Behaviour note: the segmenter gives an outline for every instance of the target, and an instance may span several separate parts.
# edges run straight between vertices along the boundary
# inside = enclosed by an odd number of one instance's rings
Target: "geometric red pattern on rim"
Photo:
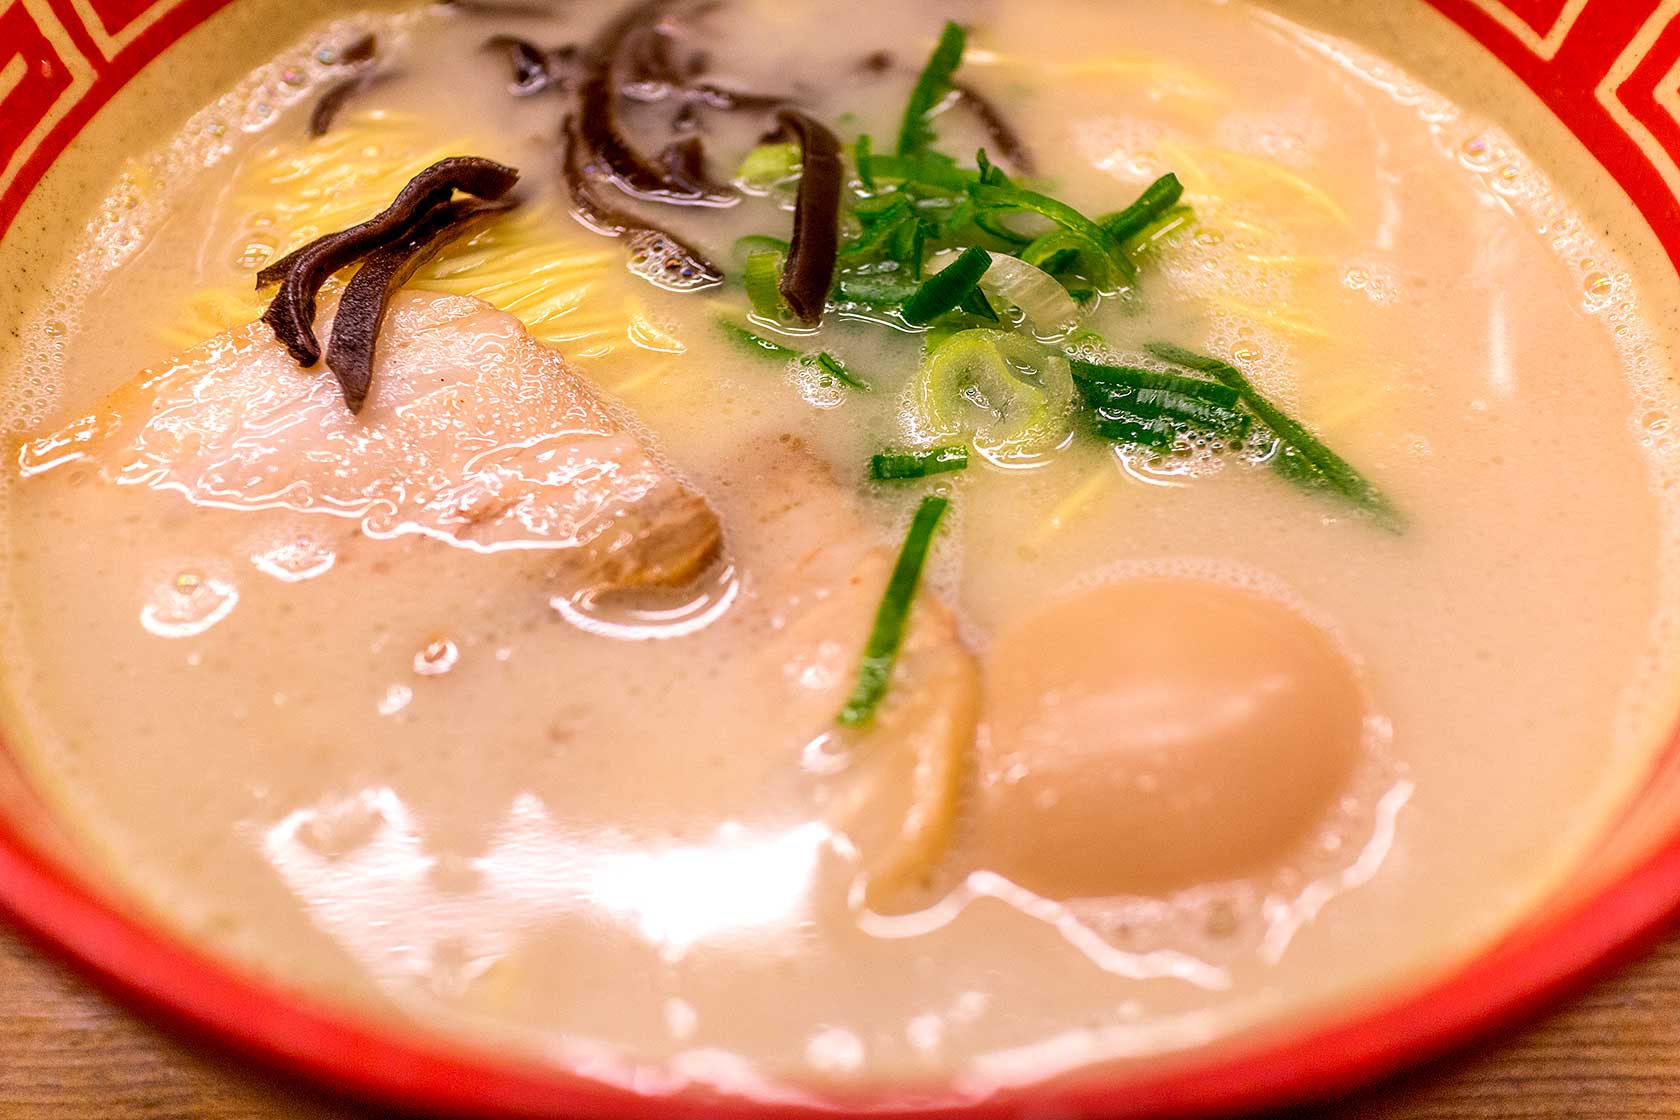
[[[1567,0],[1503,0],[1503,5],[1542,37],[1550,33],[1560,19],[1567,4]]]
[[[24,68],[20,81],[0,103],[0,168],[4,167],[26,138],[46,117],[71,83],[70,73],[58,53],[30,14],[20,2],[0,12],[0,74],[13,67],[20,58]]]
[[[106,33],[112,36],[117,35],[137,18],[149,10],[167,2],[167,0],[90,0],[90,6],[99,19]]]
[[[165,49],[227,4],[231,0],[92,0],[101,25],[100,36],[110,37],[155,8],[161,15],[110,58],[103,57],[71,0],[47,0],[48,6],[75,47],[93,79],[44,136],[26,148],[25,139],[56,106],[40,104],[39,86],[27,102],[20,98],[21,86],[0,107],[0,169],[21,154],[23,163],[0,196],[0,237],[4,236],[27,196],[54,160],[100,108],[138,72]],[[68,85],[67,69],[71,59],[53,53],[50,43],[40,50],[41,31],[20,0],[0,0],[0,59],[20,49],[30,58],[31,43],[37,45],[35,63],[48,62]]]
[[[1680,19],[1664,27],[1630,74],[1616,88],[1616,97],[1636,119],[1649,129],[1663,149],[1671,153],[1680,153],[1680,122],[1656,100],[1659,85],[1680,61]]]
[[[1657,83],[1668,68],[1654,63],[1640,66],[1615,90],[1615,96],[1657,139],[1661,152],[1647,151],[1640,139],[1630,134],[1600,98],[1598,89],[1636,36],[1657,11],[1659,0],[1589,0],[1550,58],[1541,57],[1471,0],[1426,0],[1471,35],[1527,84],[1594,155],[1640,210],[1673,263],[1680,269],[1680,204],[1653,160],[1665,154],[1669,160],[1680,160],[1680,133],[1673,118],[1654,98]],[[1501,0],[1503,6],[1526,21],[1553,6],[1549,0]],[[1676,22],[1671,20],[1658,39],[1671,49]]]

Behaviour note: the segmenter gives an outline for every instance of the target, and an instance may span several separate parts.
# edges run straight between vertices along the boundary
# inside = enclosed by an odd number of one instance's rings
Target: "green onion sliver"
[[[1167,416],[1144,416],[1122,408],[1101,407],[1097,409],[1094,427],[1099,436],[1112,442],[1133,444],[1159,450],[1170,449],[1177,441],[1178,431],[1175,422]]]
[[[1012,186],[978,184],[971,188],[971,196],[979,206],[1005,210],[1024,210],[1039,214],[1092,243],[1098,251],[1094,261],[1104,275],[1090,277],[1100,286],[1106,288],[1114,286],[1116,277],[1128,281],[1135,279],[1136,268],[1119,243],[1105,229],[1070,206],[1046,195]]]
[[[879,606],[860,661],[855,687],[838,715],[838,723],[848,727],[858,727],[868,723],[888,690],[894,665],[904,638],[911,608],[920,583],[922,571],[936,531],[949,503],[946,498],[930,495],[923,499],[914,516]]]
[[[805,360],[815,365],[819,370],[845,385],[863,391],[871,391],[870,385],[857,377],[834,355],[826,351],[821,351],[806,356]]]
[[[796,351],[754,333],[738,323],[726,317],[719,317],[715,321],[719,329],[729,338],[742,348],[765,357],[786,361],[798,356]]]
[[[866,157],[860,165],[860,178],[897,180],[924,188],[935,188],[951,192],[962,192],[979,182],[978,172],[958,167],[950,158],[931,153],[907,155],[874,155]]]
[[[911,94],[904,113],[895,151],[900,155],[911,155],[924,151],[935,137],[927,119],[929,115],[950,90],[951,77],[961,64],[967,38],[961,26],[953,21],[947,21],[938,41]]]
[[[745,264],[743,280],[746,293],[755,313],[762,317],[773,320],[781,319],[785,312],[785,305],[779,289],[783,259],[781,254],[771,250],[758,250],[750,253]]]
[[[873,177],[867,166],[867,162],[871,156],[872,146],[871,137],[867,134],[862,134],[857,137],[854,148],[854,158],[859,174],[859,179],[863,187],[870,190],[874,189],[875,185]]]
[[[1146,188],[1137,200],[1123,210],[1098,218],[1098,224],[1116,240],[1122,243],[1138,235],[1178,202],[1184,188],[1174,173],[1167,173]]]
[[[996,324],[1000,321],[995,309],[982,291],[977,287],[969,290],[958,305],[958,309],[985,322]]]
[[[766,235],[750,234],[738,238],[734,243],[731,250],[732,256],[743,261],[755,252],[771,252],[785,255],[791,246],[787,240]]]
[[[898,272],[880,272],[876,273],[842,273],[836,280],[835,297],[839,302],[861,304],[878,308],[890,308],[899,306],[917,290],[917,285],[904,279]]]
[[[1234,408],[1239,402],[1239,391],[1223,383],[1188,377],[1173,373],[1073,359],[1071,363],[1075,381],[1083,388],[1100,388],[1114,392],[1146,389],[1161,390],[1181,394],[1227,408]]]
[[[891,452],[874,454],[870,459],[869,477],[878,481],[914,479],[964,470],[968,463],[968,451],[965,445],[949,445],[919,451],[896,453]]]
[[[1271,460],[1279,472],[1301,482],[1300,460],[1322,477],[1323,484],[1363,508],[1377,515],[1389,528],[1400,529],[1405,519],[1379,489],[1302,425],[1266,399],[1239,369],[1219,359],[1193,352],[1174,344],[1157,342],[1146,345],[1148,351],[1168,362],[1209,374],[1239,393],[1244,404],[1267,426],[1283,445]]]
[[[957,259],[921,284],[904,303],[901,312],[906,322],[915,325],[926,325],[938,316],[957,307],[985,274],[991,264],[991,255],[977,247],[969,247],[960,254]]]
[[[737,171],[736,177],[742,184],[760,189],[767,189],[782,181],[792,177],[800,167],[801,150],[795,143],[770,143],[756,146],[746,156]]]

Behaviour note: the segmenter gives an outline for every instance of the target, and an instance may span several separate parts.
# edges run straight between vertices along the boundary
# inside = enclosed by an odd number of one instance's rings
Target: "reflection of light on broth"
[[[372,788],[323,807],[294,811],[263,832],[262,854],[304,903],[315,923],[367,967],[392,979],[431,985],[440,953],[459,953],[449,981],[469,985],[509,952],[524,933],[561,914],[599,909],[613,915],[670,960],[679,959],[697,943],[758,929],[775,929],[796,919],[804,907],[814,867],[829,833],[815,822],[770,835],[724,826],[707,842],[689,845],[646,844],[625,836],[579,837],[560,824],[536,798],[524,794],[512,804],[481,855],[445,860],[429,851],[423,826],[392,789]],[[384,930],[400,920],[405,944],[394,953]]]

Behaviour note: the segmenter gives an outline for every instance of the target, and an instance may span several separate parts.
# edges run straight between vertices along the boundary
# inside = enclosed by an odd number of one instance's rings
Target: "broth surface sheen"
[[[249,968],[337,1002],[647,1089],[694,1083],[788,1101],[889,1080],[948,1082],[975,1096],[1104,1063],[1152,1061],[1377,995],[1484,947],[1553,890],[1651,765],[1676,714],[1676,400],[1621,254],[1657,248],[1596,243],[1589,222],[1499,130],[1362,49],[1249,3],[850,3],[735,1],[706,16],[698,38],[725,84],[790,93],[843,135],[886,137],[946,16],[972,29],[961,76],[1003,107],[1057,193],[1090,214],[1119,209],[1161,172],[1177,171],[1196,219],[1149,249],[1136,302],[1104,301],[1091,322],[1120,349],[1162,337],[1229,358],[1392,496],[1407,524],[1393,533],[1232,456],[1152,457],[1084,438],[1026,462],[975,453],[966,472],[898,488],[864,481],[869,455],[912,438],[901,417],[919,341],[833,314],[819,337],[873,384],[864,394],[746,355],[712,325],[740,291],[666,292],[630,274],[624,248],[573,221],[557,184],[559,100],[509,97],[504,60],[482,41],[507,30],[549,45],[587,39],[612,9],[561,4],[552,16],[489,16],[439,7],[349,16],[316,30],[125,172],[34,317],[0,394],[25,428],[4,487],[8,739],[116,883],[159,920]],[[334,190],[383,205],[413,166],[468,151],[521,168],[523,208],[419,275],[395,304],[423,375],[457,362],[468,390],[389,404],[393,436],[342,461],[276,422],[262,452],[325,456],[316,491],[269,494],[190,378],[223,352],[190,348],[261,313],[250,274],[281,251],[367,215],[334,210]],[[480,449],[426,443],[464,408],[488,409],[496,452],[532,448],[578,414],[705,499],[722,528],[722,560],[682,591],[598,595],[533,528],[467,546],[431,521],[435,465]],[[854,736],[834,726],[903,528],[925,492],[952,497],[880,727]],[[338,46],[372,29],[385,70],[316,141],[303,128]],[[787,208],[755,196],[730,209],[672,219],[718,261],[744,233],[787,232]],[[603,400],[533,399],[523,329],[465,296],[511,311]],[[707,118],[714,173],[734,168],[765,122]],[[202,428],[146,460],[129,440],[171,408]],[[334,490],[365,461],[403,481],[361,507]],[[954,107],[936,118],[944,151],[971,151],[987,137]],[[896,56],[883,74],[857,64],[882,47]]]

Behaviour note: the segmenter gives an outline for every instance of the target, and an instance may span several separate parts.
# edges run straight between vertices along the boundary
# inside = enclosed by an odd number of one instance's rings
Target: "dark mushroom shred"
[[[519,178],[516,169],[479,157],[449,157],[430,166],[411,179],[383,212],[351,228],[318,238],[263,269],[256,280],[259,288],[278,282],[281,286],[262,317],[296,361],[308,367],[320,359],[320,345],[312,328],[319,289],[332,273],[375,249],[401,239],[429,210],[448,200],[456,189],[485,200],[503,197]]]
[[[682,73],[673,53],[671,39],[666,29],[655,21],[640,27],[626,37],[623,50],[627,80],[621,87],[623,94],[637,100],[654,101],[666,98],[683,84]]]
[[[867,55],[859,62],[859,69],[865,72],[873,74],[883,74],[894,66],[894,56],[889,50],[881,49]]]
[[[327,134],[340,113],[351,98],[379,80],[378,75],[369,70],[365,72],[341,79],[327,87],[312,108],[308,124],[308,135],[313,138],[319,138]]]
[[[311,111],[308,124],[308,134],[313,138],[319,138],[327,133],[346,103],[356,94],[374,82],[377,77],[371,66],[377,54],[378,47],[377,38],[371,33],[365,33],[337,51],[333,64],[352,68],[352,74],[329,85],[317,100]]]
[[[349,44],[339,50],[336,61],[340,65],[356,65],[372,61],[377,53],[378,42],[374,33],[368,32],[360,36]]]
[[[628,42],[647,32],[669,7],[672,0],[643,0],[613,19],[585,49],[577,96],[578,106],[576,126],[580,142],[587,152],[588,163],[601,166],[617,187],[633,196],[653,201],[709,205],[731,205],[739,199],[733,190],[721,195],[699,191],[672,178],[631,147],[617,121],[616,102],[622,91],[617,79]]]
[[[991,143],[1018,171],[1031,175],[1035,169],[1035,161],[1020,136],[992,102],[968,84],[953,79],[951,86],[959,103],[969,110],[981,125]]]
[[[724,273],[702,254],[668,232],[602,202],[597,192],[595,180],[603,173],[595,169],[586,153],[578,122],[569,114],[562,123],[562,177],[571,199],[574,214],[584,225],[606,236],[624,237],[632,250],[633,269],[645,278],[667,288],[690,290],[721,282]]]
[[[568,65],[577,53],[574,45],[546,51],[527,40],[512,35],[498,34],[485,40],[484,49],[504,52],[509,66],[511,79],[509,89],[514,96],[527,97],[552,89],[563,92],[570,88],[574,80]]]
[[[503,17],[538,17],[552,15],[555,5],[537,0],[436,0],[437,5],[467,14]]]
[[[378,334],[385,312],[394,293],[445,244],[463,235],[475,224],[516,204],[508,199],[485,201],[465,198],[443,203],[426,213],[407,235],[372,252],[350,280],[336,308],[325,361],[337,379],[350,413],[359,414],[370,389]]]
[[[837,254],[839,211],[844,177],[839,140],[829,129],[805,114],[794,110],[781,110],[776,117],[781,130],[795,138],[801,149],[801,172],[797,189],[790,250],[778,290],[799,319],[812,326],[820,322],[832,284]]]
[[[752,111],[763,111],[790,103],[795,99],[788,95],[759,93],[732,89],[709,83],[699,83],[684,87],[683,94],[688,100],[699,103],[711,108],[729,111],[739,110]]]
[[[708,177],[705,168],[704,143],[698,135],[691,135],[668,144],[659,154],[659,162],[668,174],[696,190],[717,192],[730,189]]]

